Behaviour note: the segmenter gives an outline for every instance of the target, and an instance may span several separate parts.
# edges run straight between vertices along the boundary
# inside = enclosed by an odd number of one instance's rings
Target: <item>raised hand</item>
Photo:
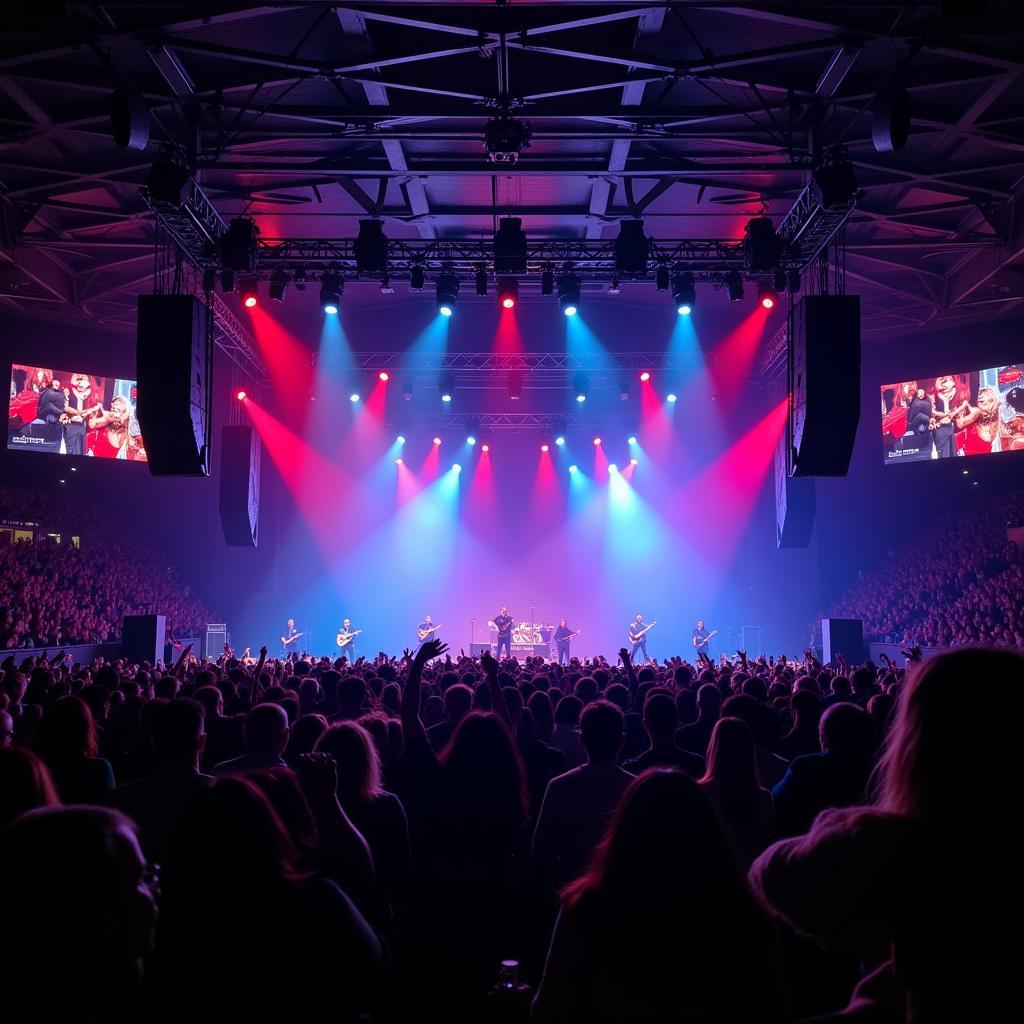
[[[492,673],[497,674],[498,670],[498,662],[489,651],[484,651],[481,655],[481,665],[488,674]]]
[[[261,646],[259,653],[261,657],[265,658],[268,653],[268,648],[265,644]]]
[[[426,641],[422,644],[416,653],[414,661],[421,666],[426,664],[429,661],[444,654],[448,649],[448,645],[439,639],[435,638]]]
[[[621,647],[619,651],[619,657],[624,665],[629,665],[631,657],[629,650],[625,647]]]
[[[303,790],[311,802],[321,799],[326,800],[333,799],[336,793],[338,777],[336,761],[332,755],[319,752],[298,755],[297,773]]]

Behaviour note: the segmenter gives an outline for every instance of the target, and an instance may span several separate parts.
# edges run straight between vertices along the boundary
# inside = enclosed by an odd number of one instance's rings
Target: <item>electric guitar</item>
[[[287,647],[296,641],[303,636],[304,636],[304,632],[299,632],[288,638],[282,637],[281,640],[285,647]]]
[[[702,640],[694,638],[692,642],[695,649],[699,651],[704,650],[707,646],[712,638],[719,632],[715,630],[709,632],[707,636]]]
[[[650,630],[657,624],[657,620],[653,621],[638,632],[636,632],[632,627],[629,632],[630,642],[635,643],[644,637],[646,633]]]
[[[421,641],[425,640],[433,633],[443,627],[443,624],[437,624],[425,629],[417,629],[418,636]]]
[[[574,638],[580,634],[583,630],[582,626],[581,628],[569,634],[561,639],[556,639],[556,643],[562,644],[567,643]]]
[[[338,646],[343,649],[351,645],[355,637],[359,635],[364,630],[360,629],[359,630],[349,631],[340,630],[337,635],[336,640]]]

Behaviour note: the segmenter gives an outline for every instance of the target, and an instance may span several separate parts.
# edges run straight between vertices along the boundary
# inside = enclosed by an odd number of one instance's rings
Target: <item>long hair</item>
[[[51,768],[55,765],[85,757],[96,757],[98,745],[93,716],[87,704],[79,696],[64,696],[55,701],[42,715],[32,744],[33,748]]]
[[[317,752],[327,753],[334,757],[338,774],[338,795],[343,805],[368,803],[382,795],[380,760],[376,745],[365,727],[354,721],[342,721],[334,724],[320,736],[315,748]]]
[[[0,829],[27,811],[40,807],[50,807],[59,805],[60,801],[48,768],[40,757],[27,748],[14,746],[0,749]]]
[[[700,783],[716,783],[720,788],[725,808],[729,816],[742,823],[749,823],[755,816],[759,799],[763,791],[758,779],[753,736],[746,723],[735,717],[724,717],[715,722],[707,752],[706,771]]]
[[[1016,799],[1020,723],[1024,718],[1024,656],[1007,650],[968,648],[933,656],[910,671],[902,690],[879,769],[878,804],[884,809],[916,819],[933,831],[978,837],[1006,825],[1008,810]]]

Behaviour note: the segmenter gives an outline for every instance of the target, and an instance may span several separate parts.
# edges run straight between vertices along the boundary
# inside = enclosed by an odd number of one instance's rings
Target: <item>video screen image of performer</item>
[[[506,605],[501,607],[500,613],[493,621],[493,626],[498,634],[496,656],[500,660],[504,647],[506,657],[511,657],[511,644],[513,620]]]
[[[355,639],[362,631],[362,629],[355,629],[349,619],[345,618],[342,623],[337,635],[336,642],[342,653],[351,662],[355,660],[357,656]]]
[[[581,632],[581,629],[573,630],[567,625],[567,620],[563,617],[554,633],[554,639],[557,646],[557,656],[559,665],[567,664],[571,657],[570,648],[571,640]]]
[[[704,620],[698,620],[692,634],[691,642],[695,651],[710,656],[710,641],[718,631],[709,631],[705,626]]]
[[[420,644],[432,639],[439,638],[439,631],[443,628],[443,624],[433,624],[431,615],[427,614],[422,622],[417,627],[417,639]]]
[[[647,664],[650,660],[646,648],[646,635],[656,624],[656,620],[648,624],[644,623],[642,614],[638,613],[627,629],[629,641],[631,645],[631,658],[635,661],[638,649],[643,651],[643,664]]]

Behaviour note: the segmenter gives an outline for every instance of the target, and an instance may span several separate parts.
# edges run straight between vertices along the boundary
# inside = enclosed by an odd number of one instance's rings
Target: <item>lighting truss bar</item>
[[[527,374],[559,373],[580,371],[593,373],[638,370],[663,370],[700,368],[714,361],[714,353],[619,352],[579,355],[562,352],[539,352],[505,353],[482,352],[416,353],[391,350],[355,352],[348,356],[359,370],[428,371],[432,372],[451,371],[503,372],[518,371]]]
[[[448,428],[466,427],[471,423],[478,431],[542,431],[553,433],[557,425],[572,427],[592,427],[607,423],[608,417],[597,414],[591,416],[535,413],[465,414],[422,413],[400,420],[404,429],[415,428],[438,431]]]
[[[816,259],[836,233],[848,219],[856,207],[856,199],[852,198],[842,203],[827,207],[822,206],[816,197],[813,183],[809,182],[801,192],[777,229],[777,235],[789,244],[792,250],[799,254],[798,269],[802,269]],[[782,265],[784,269],[793,269],[784,258]]]
[[[756,377],[761,381],[771,382],[784,369],[788,347],[788,324],[784,322],[762,348],[759,358]]]

